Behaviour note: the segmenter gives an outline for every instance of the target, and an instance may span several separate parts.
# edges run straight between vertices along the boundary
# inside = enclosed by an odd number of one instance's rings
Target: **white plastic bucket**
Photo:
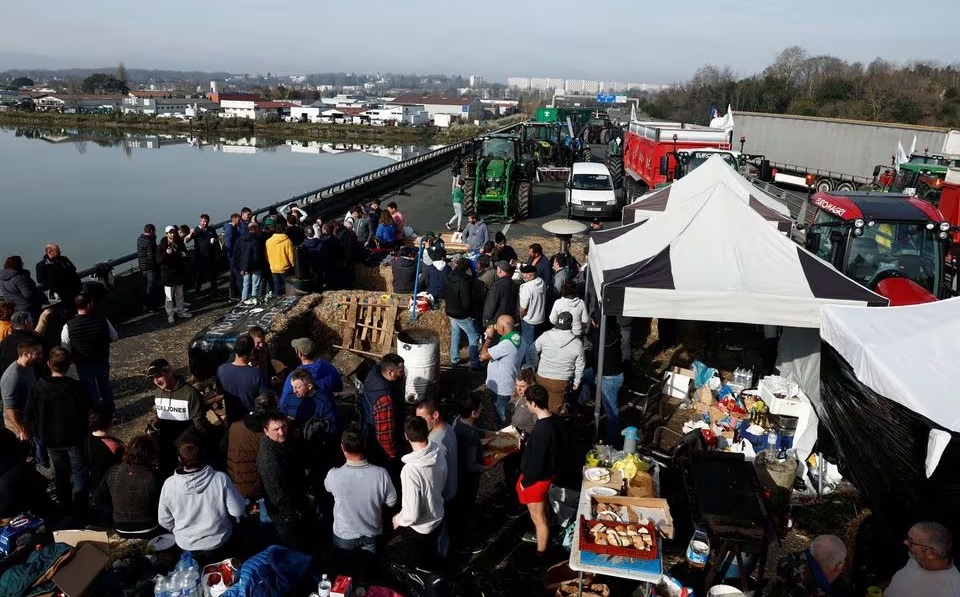
[[[439,377],[439,340],[437,334],[429,330],[414,329],[402,331],[398,334],[397,353],[403,358],[406,376],[405,389],[405,398],[408,403],[413,403],[428,397],[436,397]]]
[[[745,594],[737,588],[727,585],[715,585],[707,592],[707,597],[745,597]]]

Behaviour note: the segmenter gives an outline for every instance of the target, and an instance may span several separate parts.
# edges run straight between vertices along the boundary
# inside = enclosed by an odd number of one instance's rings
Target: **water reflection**
[[[186,145],[201,151],[209,150],[232,154],[251,154],[276,152],[279,147],[288,147],[291,153],[320,155],[358,152],[395,161],[405,160],[440,147],[440,145],[425,146],[419,145],[392,145],[361,143],[305,141],[258,136],[204,136],[176,133],[133,133],[104,130],[91,130],[63,128],[16,127],[15,137],[55,144],[76,144],[79,154],[85,154],[88,142],[104,148],[119,147],[129,156],[133,150],[156,149],[171,146]]]

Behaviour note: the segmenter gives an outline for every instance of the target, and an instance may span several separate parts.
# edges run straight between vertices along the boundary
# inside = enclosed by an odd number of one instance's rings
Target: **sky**
[[[954,19],[944,18],[955,10],[957,0],[927,0],[921,12],[888,0],[810,0],[643,2],[632,0],[469,3],[444,0],[367,0],[363,2],[269,2],[262,0],[211,0],[204,2],[178,0],[156,3],[89,0],[51,3],[13,2],[3,8],[4,32],[0,39],[0,71],[15,68],[105,67],[123,61],[128,68],[144,68],[290,74],[325,72],[477,74],[489,80],[504,80],[509,76],[535,76],[647,83],[669,83],[687,80],[701,65],[729,66],[742,77],[763,70],[785,46],[800,45],[812,55],[829,54],[850,61],[868,62],[878,57],[896,62],[932,60],[947,64],[960,62],[960,43],[955,42]]]

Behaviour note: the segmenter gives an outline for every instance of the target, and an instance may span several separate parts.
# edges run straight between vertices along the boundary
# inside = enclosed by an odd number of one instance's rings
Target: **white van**
[[[614,189],[613,179],[608,169],[603,163],[591,162],[577,162],[572,165],[571,173],[566,185],[566,201],[568,218],[578,217],[593,218],[620,217],[620,205]]]

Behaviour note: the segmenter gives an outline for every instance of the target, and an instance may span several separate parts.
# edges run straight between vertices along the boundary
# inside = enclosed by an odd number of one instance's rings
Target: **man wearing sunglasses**
[[[906,565],[894,575],[889,586],[884,593],[885,597],[897,597],[914,596],[937,597],[960,596],[960,573],[952,561],[952,538],[947,528],[937,522],[917,522],[908,532],[904,543],[908,548],[909,559]]]

